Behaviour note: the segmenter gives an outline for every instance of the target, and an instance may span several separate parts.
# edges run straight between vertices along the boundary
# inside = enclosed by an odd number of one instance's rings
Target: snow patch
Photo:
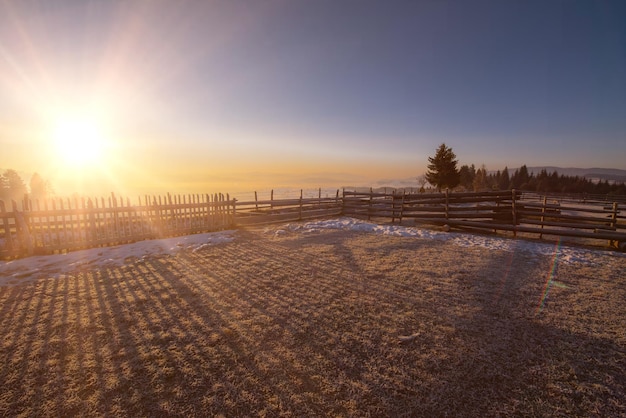
[[[143,260],[151,256],[173,254],[183,250],[197,252],[213,245],[229,242],[234,239],[235,231],[223,231],[221,232],[200,234],[156,240],[149,240],[112,247],[81,250],[57,255],[35,256],[9,261],[0,261],[0,285],[7,283],[16,279],[50,277],[54,278],[83,266],[98,267],[108,267],[122,265],[132,260]]]
[[[464,247],[479,247],[491,250],[510,252],[523,252],[533,256],[547,256],[556,257],[560,263],[579,263],[595,265],[604,261],[604,257],[619,257],[626,258],[626,254],[602,250],[597,250],[545,243],[533,242],[516,239],[486,236],[474,234],[453,232],[443,232],[419,228],[394,225],[381,225],[352,218],[343,217],[338,219],[314,221],[298,224],[290,224],[283,227],[292,231],[320,231],[326,229],[336,229],[368,232],[386,235],[417,238],[431,240],[446,241],[454,245]]]

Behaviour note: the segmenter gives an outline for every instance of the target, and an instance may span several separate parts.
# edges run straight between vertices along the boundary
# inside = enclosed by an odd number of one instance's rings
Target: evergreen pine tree
[[[483,164],[476,172],[476,174],[474,178],[473,185],[474,191],[483,191],[487,189],[488,189],[487,178],[487,171],[485,165]]]
[[[452,189],[458,185],[460,181],[460,176],[457,167],[457,163],[456,156],[451,148],[442,143],[437,150],[434,157],[428,157],[428,170],[426,174],[426,178],[430,184],[435,185],[440,192],[442,188],[447,188]]]
[[[500,176],[498,186],[500,190],[506,190],[510,188],[510,179],[508,169],[509,168],[505,166],[505,167]]]
[[[467,165],[463,165],[459,170],[460,181],[460,185],[467,190],[471,190],[473,188],[473,184],[474,178],[476,174],[475,169],[473,164],[471,168]]]
[[[12,169],[7,169],[3,175],[4,179],[3,184],[6,189],[3,194],[6,200],[13,200],[20,201],[24,197],[27,192],[26,186],[22,179],[16,171]]]

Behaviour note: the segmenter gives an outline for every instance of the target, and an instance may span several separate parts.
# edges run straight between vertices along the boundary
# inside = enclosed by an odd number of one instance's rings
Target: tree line
[[[506,166],[503,171],[488,172],[484,165],[477,169],[474,164],[470,165],[463,165],[457,169],[458,162],[452,149],[444,144],[440,145],[433,157],[429,157],[428,170],[423,179],[441,191],[446,188],[451,190],[458,189],[469,191],[502,190],[514,189],[518,190],[543,193],[579,193],[613,195],[626,195],[626,183],[610,183],[606,180],[602,181],[593,181],[585,177],[560,175],[556,171],[549,173],[544,168],[536,175],[528,170],[527,166],[523,165],[511,175]]]
[[[28,187],[16,170],[12,169],[6,169],[3,174],[0,174],[0,200],[4,200],[5,204],[10,204],[11,200],[20,201],[27,194],[34,198],[45,198],[51,195],[53,192],[50,182],[46,180],[36,172],[31,176]]]

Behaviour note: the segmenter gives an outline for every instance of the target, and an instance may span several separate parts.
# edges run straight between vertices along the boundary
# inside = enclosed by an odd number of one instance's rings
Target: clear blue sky
[[[204,190],[214,184],[244,188],[255,183],[333,182],[347,184],[386,178],[415,177],[424,172],[428,158],[442,141],[453,148],[461,164],[484,164],[491,170],[521,166],[601,167],[626,169],[626,1],[417,1],[318,0],[252,1],[6,1],[0,4],[0,148],[0,167],[55,174],[46,157],[34,155],[51,134],[53,119],[92,112],[110,142],[107,173],[91,173],[95,183],[102,175],[120,187]]]

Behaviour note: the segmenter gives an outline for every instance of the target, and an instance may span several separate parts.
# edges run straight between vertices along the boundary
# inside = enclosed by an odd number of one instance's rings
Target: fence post
[[[254,192],[255,198],[255,208],[258,212],[258,204],[257,191]],[[272,194],[273,196],[273,193]]]
[[[4,201],[0,199],[0,215],[4,215],[2,217],[3,222],[4,234],[6,245],[7,251],[11,254],[13,250],[13,239],[8,218],[8,214],[6,210]]]
[[[37,232],[36,223],[32,214],[33,210],[33,202],[29,195],[25,193],[23,203],[23,208],[24,212],[27,212],[24,219],[28,236],[29,253],[30,255],[34,254],[35,249],[37,245]]]
[[[127,195],[125,210],[124,214],[128,230],[128,233],[131,240],[136,240],[141,239],[140,234],[136,233],[134,228],[135,224],[134,220],[136,217],[136,213],[134,209],[131,205],[130,199]]]
[[[516,228],[517,223],[516,208],[516,191],[517,190],[513,189],[511,190],[512,194],[512,204],[511,202],[512,208],[512,214],[513,232],[515,238],[516,236],[517,231]]]
[[[169,217],[168,215],[169,220],[166,222],[171,225],[172,225],[173,228],[177,228],[178,221],[177,220],[176,213],[174,209],[174,205],[176,197],[175,195],[174,198],[174,203],[172,200],[172,196],[168,191],[166,198],[167,198],[166,203],[166,204],[169,208]]]
[[[151,200],[152,202],[151,212],[153,213],[153,225],[154,225],[153,229],[155,238],[161,238],[162,234],[161,215],[160,208],[158,205],[157,199],[155,195],[153,195]]]
[[[446,188],[445,193],[445,219],[448,220],[449,218],[449,190],[450,189]]]
[[[222,192],[219,195],[220,200],[221,216],[221,229],[225,229],[227,222],[227,216],[225,204],[225,196]]]
[[[399,223],[402,224],[403,215],[404,203],[405,198],[406,194],[406,190],[404,188],[401,200],[400,210],[399,219]]]
[[[391,205],[392,221],[390,222],[394,223],[395,222],[396,204],[396,191],[394,188],[392,191],[392,200],[391,198],[392,205]],[[386,187],[385,189],[385,195],[386,193]]]
[[[94,220],[99,236],[99,240],[109,241],[110,238],[115,236],[111,231],[112,225],[113,225],[111,221],[112,217],[111,211],[107,209],[107,205],[104,197],[101,196],[100,203],[98,203],[98,198],[94,198],[93,202],[95,202],[95,209]],[[109,209],[111,208],[110,198],[108,198],[109,205]]]
[[[59,203],[61,214],[62,237],[62,239],[60,240],[65,248],[69,247],[70,242],[70,238],[66,220],[64,204],[62,198],[61,200],[60,198]]]
[[[75,206],[77,210],[77,232],[81,241],[82,247],[88,247],[89,238],[88,233],[88,215],[86,209],[85,200],[84,196],[79,200],[78,196],[75,196],[74,201]],[[44,200],[44,210],[48,210],[48,205],[47,200]],[[48,219],[46,216],[46,221]],[[45,246],[45,240],[44,243]]]
[[[396,220],[396,189],[391,190],[391,223],[394,223]],[[385,194],[387,194],[387,189],[385,186]],[[387,200],[387,196],[385,196],[385,200]]]
[[[613,202],[612,212],[611,219],[611,226],[612,230],[617,231],[617,220],[618,208],[618,204],[617,202]],[[609,246],[613,246],[613,240],[609,240]],[[619,242],[617,240],[615,245],[619,246]]]
[[[185,233],[182,231],[186,231],[189,227],[189,211],[187,207],[187,196],[183,194],[182,199],[182,205],[181,207],[180,195],[178,204],[180,208],[178,213],[181,213],[181,225],[178,229],[177,234],[181,233]]]
[[[219,194],[215,193],[212,196],[213,204],[214,224],[216,228],[221,228],[220,219],[220,215],[219,200],[218,195]]]
[[[220,229],[225,229],[225,227],[227,223],[227,208],[225,205],[225,197],[223,193],[219,193],[220,211]]]
[[[97,234],[95,218],[94,210],[94,206],[92,200],[88,198],[87,203],[89,223],[89,228],[90,234],[85,233],[86,236],[89,235],[91,239],[90,245],[94,245],[97,240]],[[83,199],[83,209],[84,207],[84,201]]]
[[[542,211],[541,222],[541,229],[543,232],[545,219],[546,206],[547,202],[547,198],[544,194],[543,201]],[[539,234],[539,239],[542,239],[542,233]]]
[[[618,204],[617,202],[613,202],[612,212],[611,221],[611,226],[613,230],[616,230],[617,226],[617,220],[618,208]]]
[[[136,229],[138,233],[141,237],[140,239],[146,239],[146,233],[144,227],[144,220],[146,219],[143,212],[141,201],[141,196],[138,196],[138,203],[134,213],[134,221],[136,224]]]
[[[32,255],[33,251],[32,241],[31,239],[29,230],[22,212],[19,212],[17,206],[17,202],[13,200],[12,203],[13,211],[15,216],[17,235],[19,241],[21,249],[26,251],[27,255]]]
[[[109,207],[111,208],[113,216],[113,227],[115,239],[116,242],[119,242],[120,236],[120,231],[118,214],[117,209],[117,199],[114,193],[112,192],[111,191],[111,196],[109,200]]]
[[[368,220],[371,220],[371,216],[373,201],[373,190],[370,186],[370,191],[368,207]]]
[[[143,238],[141,231],[139,227],[139,223],[137,221],[138,214],[137,213],[138,207],[132,207],[130,199],[127,195],[126,202],[126,209],[127,209],[126,213],[129,231],[129,233],[133,240],[139,240]]]
[[[303,191],[302,188],[300,192],[299,205],[299,220],[302,220],[303,204]]]
[[[205,200],[205,224],[210,231],[212,228],[211,212],[210,205],[210,198],[208,194],[205,194],[204,198]]]
[[[218,193],[215,193],[213,197],[214,204],[215,218],[215,223],[217,226],[217,228],[222,229],[221,210],[220,201],[220,197]]]
[[[228,204],[226,199],[226,195],[222,194],[220,194],[222,203],[223,219],[223,224],[224,225],[221,227],[225,229],[228,224]]]
[[[58,226],[57,221],[57,211],[56,202],[53,198],[51,201],[52,213],[53,228],[48,227],[50,231],[50,241],[51,245],[55,245],[60,247],[61,243],[60,235]]]
[[[235,200],[233,197],[233,201],[231,202],[229,193],[226,194],[227,205],[228,219],[229,219],[228,228],[232,227],[235,223]],[[232,202],[232,204],[233,209],[231,213],[230,208]]]

